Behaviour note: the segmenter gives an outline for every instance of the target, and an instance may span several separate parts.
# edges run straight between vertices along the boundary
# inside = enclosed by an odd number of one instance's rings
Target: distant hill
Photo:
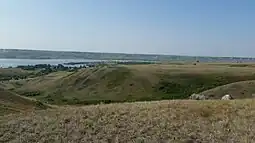
[[[30,50],[8,49],[0,49],[0,58],[22,59],[81,59],[112,60],[137,60],[158,61],[194,61],[198,60],[204,62],[210,61],[233,62],[239,61],[246,62],[255,61],[255,59],[253,58],[249,58],[229,57],[210,57],[194,56],[190,56],[168,55],[146,54],[135,54],[113,53],[104,53],[84,52],[80,52],[58,51],[50,51],[34,50]]]

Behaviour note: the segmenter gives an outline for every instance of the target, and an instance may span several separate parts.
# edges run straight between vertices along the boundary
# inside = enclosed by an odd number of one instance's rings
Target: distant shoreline
[[[122,64],[142,64],[155,63],[154,61],[150,61],[134,60],[106,60],[88,59],[1,59],[0,57],[0,68],[16,67],[21,66],[25,66],[44,65],[58,65],[60,64],[66,66],[73,66],[88,65],[103,64],[107,63]]]
[[[222,57],[192,56],[170,55],[145,54],[135,54],[113,53],[105,53],[85,52],[63,51],[57,51],[35,50],[29,50],[9,49],[0,49],[0,59],[24,59],[35,60],[50,60],[55,59],[60,60],[64,59],[67,60],[100,60],[131,60],[152,61],[164,61],[168,62],[175,61],[173,62],[180,61],[188,61],[195,62],[193,61],[208,62],[255,62],[255,58],[243,57]]]
[[[205,58],[225,58],[244,59],[255,59],[255,57],[241,56],[217,56],[199,55],[188,55],[168,54],[164,54],[140,53],[125,53],[115,52],[117,53],[111,52],[93,52],[75,51],[63,51],[45,50],[40,50],[22,49],[0,49],[0,56],[2,53],[15,52],[34,52],[51,53],[49,52],[56,53],[65,53],[82,54],[103,54],[108,55],[106,54],[119,55],[142,56],[154,56],[175,57],[188,57]]]

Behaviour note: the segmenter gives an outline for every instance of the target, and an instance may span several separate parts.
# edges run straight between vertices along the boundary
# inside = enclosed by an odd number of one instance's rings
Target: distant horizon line
[[[217,58],[250,58],[254,59],[255,57],[243,56],[205,56],[199,55],[201,56],[196,55],[196,56],[180,54],[152,54],[146,53],[148,54],[144,53],[133,53],[111,52],[96,52],[88,51],[84,52],[86,51],[66,50],[55,50],[39,49],[14,49],[16,48],[12,49],[8,49],[0,48],[1,52],[3,50],[11,50],[28,51],[39,51],[56,52],[65,52],[82,53],[98,53],[113,54],[117,54],[134,55],[140,55],[157,56],[173,56],[190,57],[200,57]]]

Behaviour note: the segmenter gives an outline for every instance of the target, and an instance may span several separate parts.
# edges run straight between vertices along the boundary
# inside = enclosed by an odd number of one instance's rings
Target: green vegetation
[[[186,99],[193,93],[199,93],[205,90],[206,90],[220,86],[231,83],[239,81],[242,81],[255,79],[255,75],[251,74],[252,75],[231,75],[219,73],[210,73],[206,74],[206,73],[201,74],[187,73],[183,73],[176,75],[172,76],[167,75],[163,76],[163,79],[157,84],[155,89],[160,92],[164,95],[166,96],[162,98],[169,99],[167,95],[171,95],[171,99]],[[220,98],[219,96],[218,99]]]
[[[81,68],[85,68],[83,66],[77,67],[65,67],[64,65],[60,64],[56,65],[44,64],[36,64],[38,65],[34,65],[20,66],[16,67],[19,68],[23,70],[30,71],[36,71],[33,76],[33,77],[46,75],[53,72],[64,71],[70,71],[68,72],[76,71]]]
[[[27,78],[34,73],[32,73],[32,72],[24,70],[17,68],[0,68],[0,81],[15,79],[17,80],[19,79],[23,79]]]
[[[64,67],[64,66],[60,64],[56,66],[45,64],[39,64],[37,65],[19,66],[15,68],[0,68],[0,81],[4,81],[15,80],[31,78],[45,75],[49,74],[53,72],[68,71],[66,72],[70,71],[71,72],[76,71],[83,67],[72,67],[74,68],[68,67]],[[15,83],[19,84],[18,82]]]

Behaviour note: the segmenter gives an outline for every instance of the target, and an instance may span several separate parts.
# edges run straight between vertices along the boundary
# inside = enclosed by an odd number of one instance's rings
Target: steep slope
[[[118,142],[122,143],[131,142],[159,142],[182,143],[197,142],[206,143],[210,142],[221,143],[231,142],[238,143],[250,143],[255,142],[255,123],[254,115],[255,111],[255,100],[216,101],[186,101],[169,101],[115,104],[98,105],[79,107],[73,107],[53,109],[44,111],[38,111],[25,115],[15,115],[0,118],[0,142],[36,142],[40,143],[51,142]]]
[[[0,115],[8,114],[9,113],[22,112],[31,111],[37,109],[44,109],[48,108],[48,106],[38,101],[29,99],[27,98],[22,97],[16,94],[6,90],[2,88],[0,88]]]
[[[227,94],[230,94],[235,99],[253,98],[255,98],[255,81],[253,80],[244,81],[238,82],[233,83],[221,86],[211,89],[204,91],[200,94],[203,94],[207,96],[211,99],[221,99],[221,97]]]

